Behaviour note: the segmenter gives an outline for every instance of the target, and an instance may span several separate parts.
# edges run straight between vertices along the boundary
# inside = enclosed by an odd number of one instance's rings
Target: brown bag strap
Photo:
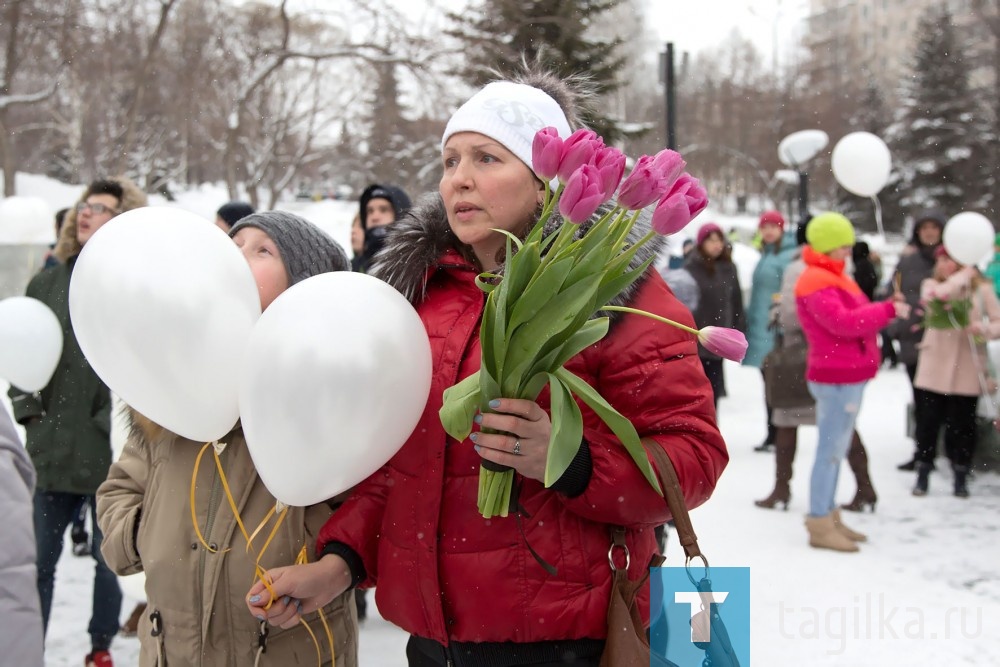
[[[673,518],[675,530],[688,561],[698,558],[704,559],[699,547],[686,504],[675,469],[669,457],[658,442],[650,438],[643,438],[643,442],[654,463],[654,468],[669,509]]]

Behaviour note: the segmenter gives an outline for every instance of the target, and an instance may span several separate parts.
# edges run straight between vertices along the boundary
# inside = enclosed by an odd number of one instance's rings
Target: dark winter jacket
[[[607,560],[610,525],[625,525],[631,558],[629,578],[639,579],[657,548],[652,529],[670,518],[664,500],[647,483],[621,444],[595,414],[582,404],[585,443],[567,473],[548,490],[537,480],[518,478],[521,514],[484,520],[477,511],[480,459],[470,443],[448,438],[438,416],[444,390],[479,369],[481,356],[478,333],[485,297],[474,281],[479,271],[457,252],[440,197],[428,197],[407,219],[393,225],[385,252],[377,258],[373,273],[394,286],[415,305],[431,340],[434,367],[430,398],[412,436],[388,464],[363,483],[322,529],[317,549],[343,556],[364,586],[376,586],[376,600],[382,615],[406,631],[471,655],[472,664],[487,664],[486,655],[554,660],[552,640],[601,640],[607,636],[606,614],[612,581]],[[695,342],[690,335],[641,316],[623,315],[615,320],[608,336],[569,361],[567,367],[588,382],[671,457],[690,508],[707,500],[729,458],[715,422],[711,388],[697,359]],[[614,300],[690,324],[691,317],[653,270]],[[530,548],[557,570],[551,575],[533,558]],[[537,399],[544,409],[550,404],[547,390]],[[642,262],[654,248],[644,248],[634,262]],[[648,228],[648,220],[636,226],[638,236]],[[642,605],[648,605],[648,586],[641,594]]]
[[[8,391],[13,404],[15,419],[27,429],[27,448],[36,469],[38,488],[47,491],[93,495],[106,476],[111,460],[110,433],[111,394],[87,362],[74,335],[69,315],[68,292],[73,269],[81,248],[77,238],[76,211],[71,207],[66,216],[54,253],[62,263],[41,272],[30,281],[25,295],[40,300],[51,308],[61,323],[63,335],[63,351],[53,376],[45,388],[33,395],[13,387]],[[128,178],[116,177],[123,187],[122,212],[146,205],[146,196]]]
[[[743,332],[747,331],[746,317],[743,305],[741,289],[735,264],[731,260],[719,261],[708,260],[695,250],[691,255],[685,267],[698,284],[700,297],[698,307],[693,313],[696,325],[699,329],[708,326],[734,328]],[[709,359],[721,359],[699,345],[699,356]]]
[[[15,419],[26,428],[27,449],[37,470],[37,488],[48,491],[93,495],[105,477],[111,463],[110,426],[111,397],[109,391],[86,361],[73,332],[70,320],[68,294],[71,276],[76,260],[75,255],[66,263],[44,270],[29,282],[26,295],[40,300],[53,310],[60,322],[64,341],[62,354],[52,378],[40,392],[31,394],[12,387],[8,393],[12,401]]]
[[[852,250],[852,260],[854,267],[853,278],[870,302],[875,300],[875,292],[878,286],[878,273],[876,268],[870,257],[870,249],[867,243],[862,241],[856,243]]]
[[[918,346],[924,334],[920,304],[920,293],[922,282],[932,276],[935,263],[934,253],[939,245],[926,246],[922,244],[915,228],[911,242],[904,248],[892,280],[892,288],[901,291],[906,301],[911,307],[911,315],[907,320],[899,319],[895,320],[890,328],[891,336],[900,342],[899,361],[908,366],[916,366],[918,359]],[[944,225],[944,217],[938,214],[927,213],[917,219],[918,226],[920,221],[932,219]]]
[[[408,195],[400,188],[393,186],[386,186],[374,184],[367,187],[363,192],[359,200],[361,224],[364,234],[364,243],[362,251],[359,255],[352,259],[352,271],[367,273],[373,258],[384,246],[388,229],[387,225],[368,228],[367,223],[367,205],[372,199],[383,198],[391,203],[395,216],[395,220],[400,220],[410,209],[412,204]]]

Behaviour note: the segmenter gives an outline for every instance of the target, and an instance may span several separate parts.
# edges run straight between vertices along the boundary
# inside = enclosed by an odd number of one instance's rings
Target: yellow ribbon
[[[216,466],[225,495],[236,520],[237,524],[245,539],[247,552],[253,554],[253,541],[269,522],[277,511],[278,516],[259,554],[255,554],[255,574],[251,587],[258,578],[264,585],[270,598],[264,609],[270,609],[276,598],[270,577],[260,562],[277,533],[288,512],[288,506],[283,507],[278,513],[278,506],[272,507],[252,533],[248,532],[242,520],[222,466],[218,448],[213,447],[216,443],[210,442],[205,444],[199,452],[194,465],[190,489],[190,502],[192,523],[199,540],[206,550],[212,553],[219,552],[208,544],[199,527],[195,506],[195,496],[197,476],[202,458],[207,450],[212,447]],[[331,649],[331,662],[335,665],[335,648],[333,635],[321,607],[318,614]],[[317,652],[318,667],[322,667],[322,653],[319,640],[304,618],[300,616],[300,621],[312,639]],[[308,546],[304,543],[295,561],[295,565],[308,564]]]

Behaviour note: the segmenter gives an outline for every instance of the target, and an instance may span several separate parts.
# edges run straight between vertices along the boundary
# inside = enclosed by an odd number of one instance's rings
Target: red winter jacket
[[[428,267],[416,305],[432,345],[434,373],[428,405],[410,438],[388,464],[361,485],[321,530],[317,550],[344,545],[361,558],[367,577],[362,586],[377,586],[376,599],[381,615],[408,632],[440,642],[521,642],[606,637],[606,615],[612,579],[608,561],[610,525],[625,525],[631,554],[630,579],[640,578],[656,548],[652,528],[670,519],[664,499],[652,489],[620,443],[594,413],[582,404],[585,442],[589,444],[592,472],[585,491],[573,498],[523,478],[520,499],[525,511],[522,538],[515,515],[484,520],[477,511],[480,460],[470,441],[458,442],[446,436],[438,417],[444,390],[479,369],[478,329],[485,297],[473,282],[477,272],[454,251],[447,251]],[[667,451],[676,469],[690,508],[707,500],[729,458],[715,421],[711,389],[700,364],[694,339],[687,333],[644,317],[626,314],[614,323],[608,336],[570,361],[566,367],[587,381],[635,425],[640,435],[653,437]],[[629,304],[692,325],[691,316],[651,269]],[[552,576],[531,556],[529,546],[558,571]],[[413,270],[413,258],[399,260],[398,271]],[[547,389],[538,402],[548,409]],[[641,603],[648,606],[648,586]],[[383,272],[394,283],[392,271]],[[397,229],[396,240],[406,235]]]

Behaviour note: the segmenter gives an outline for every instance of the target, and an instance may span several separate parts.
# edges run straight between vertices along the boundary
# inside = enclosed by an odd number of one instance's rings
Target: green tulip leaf
[[[439,418],[447,434],[458,441],[466,440],[471,432],[474,416],[479,409],[480,401],[480,379],[478,371],[458,383],[446,389],[443,395],[443,404],[439,411]]]
[[[551,419],[552,427],[547,455],[544,479],[544,485],[548,488],[563,475],[578,452],[582,442],[583,434],[582,414],[572,395],[558,376],[548,373],[551,398]]]
[[[564,368],[557,370],[555,375],[599,417],[620,440],[646,479],[655,490],[662,495],[659,483],[637,432],[631,422],[616,410],[595,390],[585,381]]]

